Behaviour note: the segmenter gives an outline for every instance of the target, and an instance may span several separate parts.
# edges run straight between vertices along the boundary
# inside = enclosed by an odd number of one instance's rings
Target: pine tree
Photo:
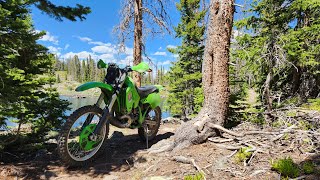
[[[175,29],[176,37],[181,38],[183,43],[175,49],[169,49],[171,52],[179,54],[179,60],[170,68],[169,75],[170,82],[169,84],[171,88],[170,93],[168,100],[169,107],[174,113],[178,113],[184,116],[190,115],[198,112],[199,108],[195,108],[196,104],[194,96],[195,96],[195,88],[201,87],[201,80],[202,58],[204,50],[203,42],[204,36],[205,27],[202,23],[204,19],[206,12],[200,9],[200,0],[181,0],[179,4],[177,4],[177,8],[181,13],[181,21]],[[198,102],[201,107],[202,102]]]
[[[293,0],[289,1],[283,0],[262,0],[252,5],[251,11],[253,15],[241,20],[236,23],[237,27],[248,29],[247,33],[237,38],[237,42],[241,49],[236,50],[234,54],[236,58],[244,59],[247,64],[243,67],[244,71],[253,75],[254,84],[258,87],[263,87],[261,94],[265,104],[266,110],[270,112],[273,107],[273,100],[276,95],[283,99],[298,95],[301,102],[305,102],[307,98],[318,96],[320,87],[319,68],[319,44],[317,40],[320,39],[319,30],[319,13],[320,4],[319,1],[309,0],[304,1],[300,0]]]
[[[42,32],[38,33],[34,29],[28,7],[28,1],[18,1],[0,1],[0,75],[1,79],[0,98],[0,124],[2,125],[8,117],[12,117],[20,125],[28,123],[32,125],[32,133],[37,133],[39,138],[40,138],[51,129],[59,127],[65,117],[64,113],[69,103],[60,99],[58,94],[53,88],[43,88],[47,84],[52,84],[55,80],[53,73],[55,57],[48,53],[48,49],[36,42],[46,33]]]
[[[230,42],[233,23],[234,5],[234,0],[226,0],[222,1],[218,0],[211,0],[209,21],[207,28],[207,37],[205,45],[202,83],[203,83],[204,101],[203,106],[194,120],[183,124],[178,128],[173,137],[174,141],[170,148],[181,149],[191,145],[205,142],[210,137],[219,135],[215,128],[211,128],[211,125],[217,124],[221,126],[226,122],[229,99],[229,76],[228,72],[229,54]]]
[[[82,60],[81,63],[81,82],[85,82],[86,80],[86,67],[85,60]]]
[[[91,57],[90,55],[89,57],[89,65],[88,63],[89,69],[89,73],[90,81],[94,81],[95,79],[95,66],[94,61]]]

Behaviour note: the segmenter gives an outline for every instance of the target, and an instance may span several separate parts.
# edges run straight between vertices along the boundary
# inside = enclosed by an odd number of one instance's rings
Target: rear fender
[[[159,93],[152,93],[150,94],[145,98],[141,100],[142,104],[150,104],[151,109],[155,109],[158,105],[159,107],[161,103],[161,98]]]

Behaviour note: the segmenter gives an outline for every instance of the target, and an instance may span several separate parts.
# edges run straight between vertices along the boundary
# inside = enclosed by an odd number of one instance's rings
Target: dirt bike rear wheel
[[[161,109],[158,105],[155,109],[152,109],[147,112],[145,119],[145,127],[141,127],[138,129],[138,133],[140,138],[142,141],[146,141],[147,138],[149,142],[150,141],[155,138],[158,132],[160,126],[161,118]],[[147,129],[146,127],[147,125]],[[148,135],[148,139],[147,137]]]

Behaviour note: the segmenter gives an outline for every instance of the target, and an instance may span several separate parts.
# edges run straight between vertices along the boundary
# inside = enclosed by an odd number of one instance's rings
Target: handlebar
[[[126,70],[124,71],[128,72],[136,71],[140,73],[146,72],[150,72],[152,71],[147,63],[143,62],[142,62],[137,65],[133,66],[127,66],[121,70]],[[104,61],[100,59],[97,64],[97,65],[99,69],[111,67],[109,66],[119,66],[115,63],[109,63],[107,64],[103,62]]]

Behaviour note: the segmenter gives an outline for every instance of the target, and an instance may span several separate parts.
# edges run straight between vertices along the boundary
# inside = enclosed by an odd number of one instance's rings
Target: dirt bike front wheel
[[[71,114],[61,130],[59,139],[58,140],[58,144],[60,156],[64,163],[70,166],[83,166],[97,158],[102,153],[106,147],[107,139],[109,131],[109,124],[103,127],[99,135],[94,135],[93,132],[95,128],[99,121],[103,111],[99,107],[95,106],[85,106],[78,109]]]

